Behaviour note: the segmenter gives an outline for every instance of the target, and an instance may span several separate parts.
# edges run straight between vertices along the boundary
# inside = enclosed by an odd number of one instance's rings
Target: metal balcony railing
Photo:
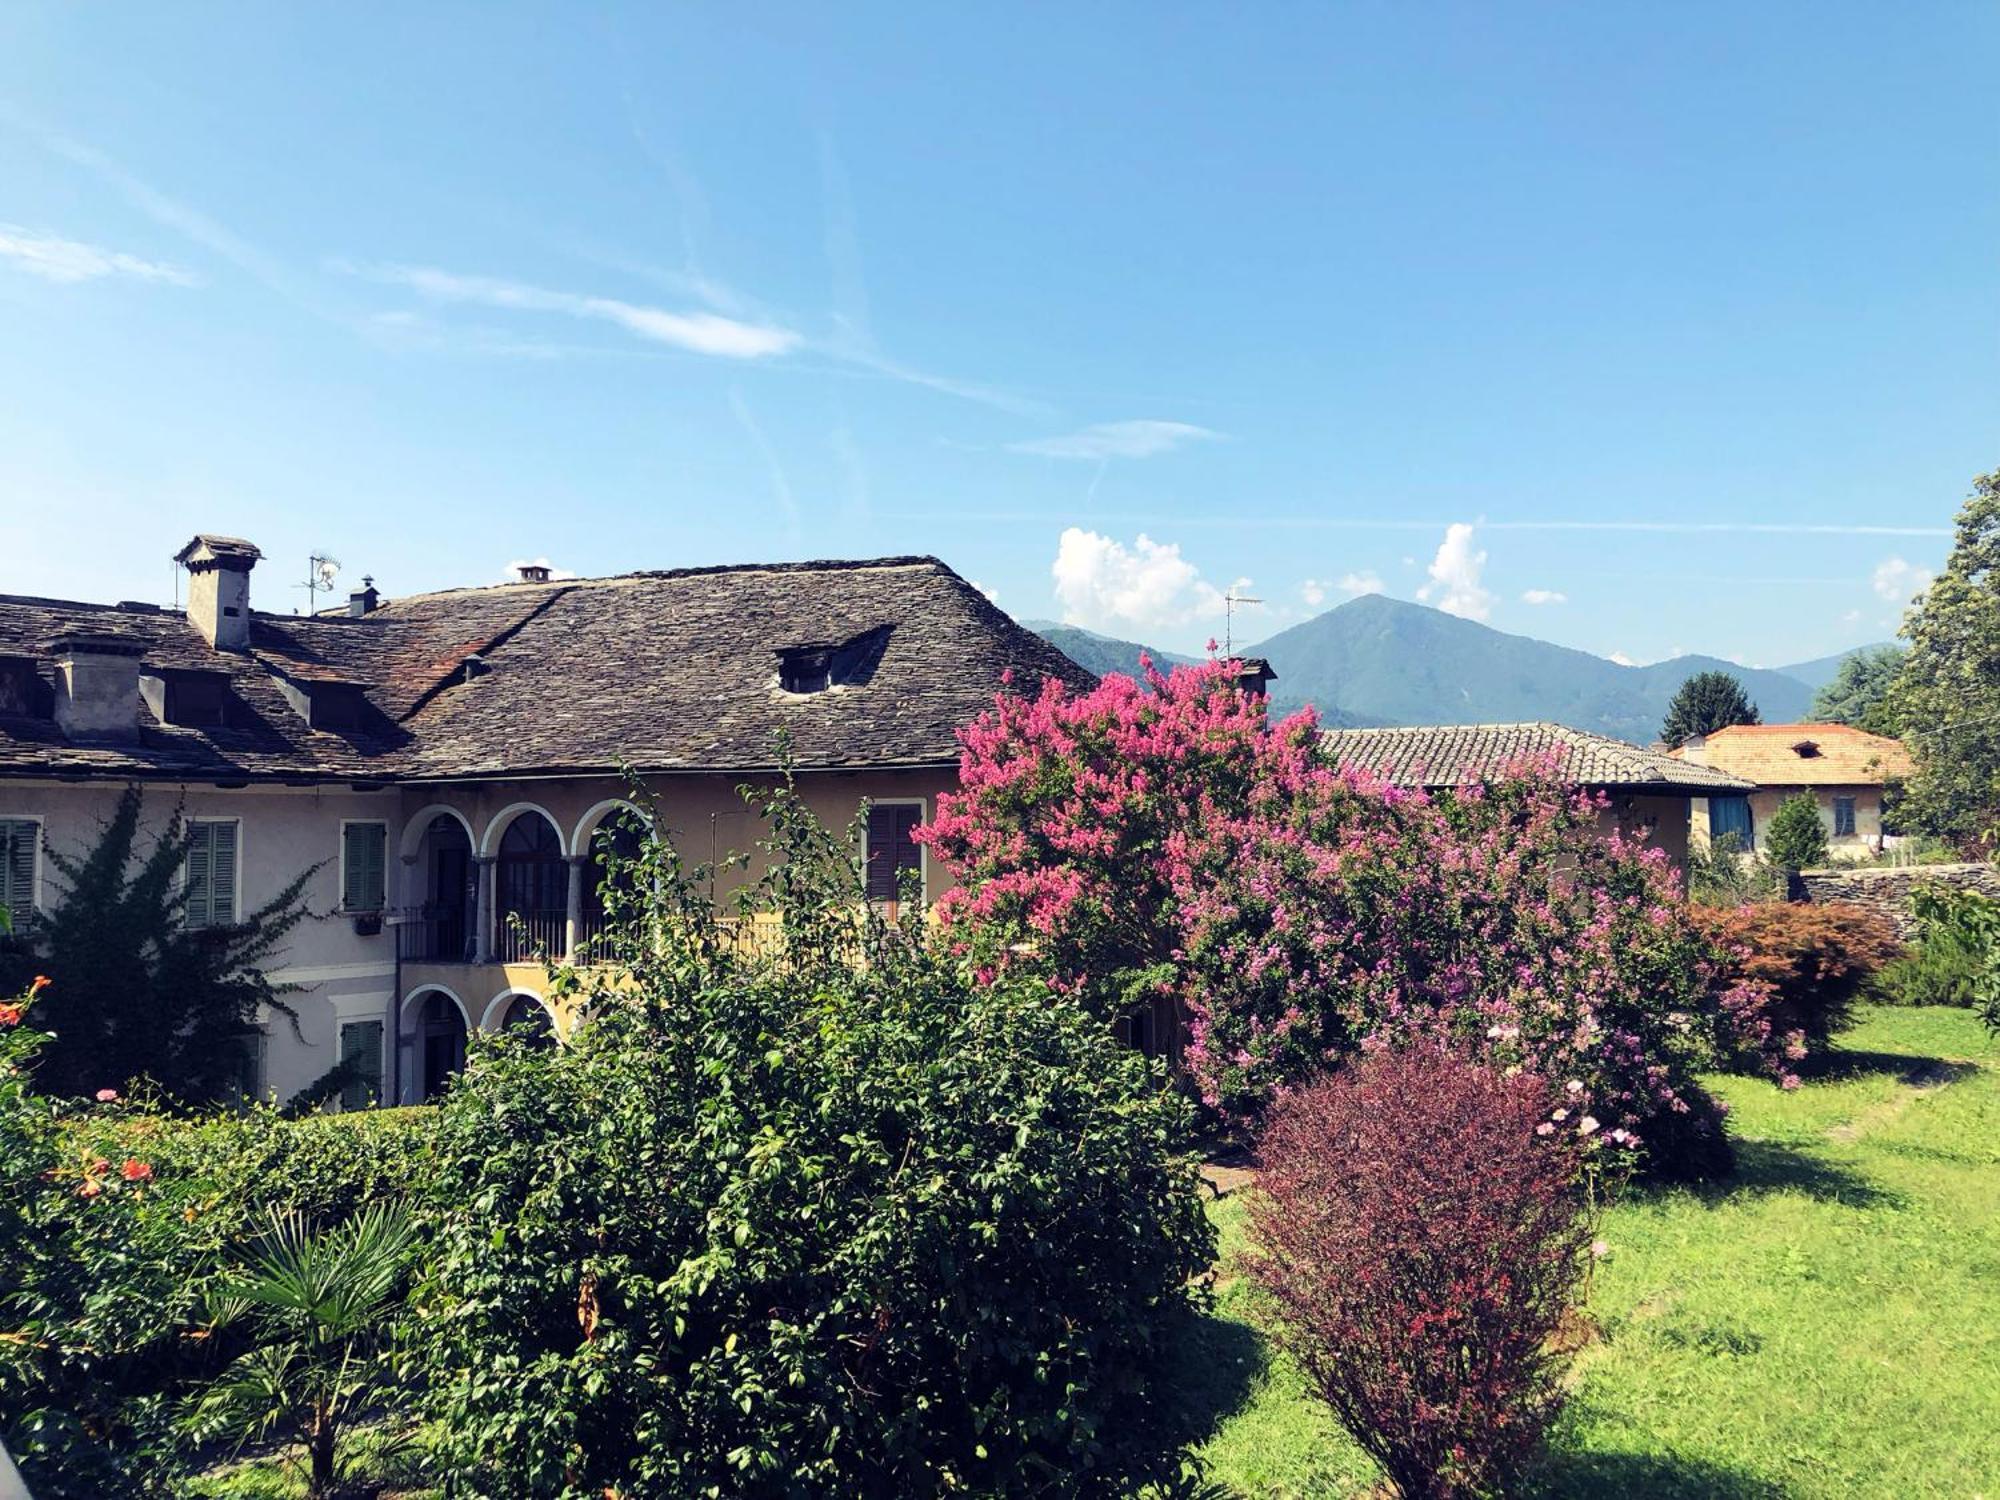
[[[561,910],[503,911],[497,914],[493,948],[495,962],[510,963],[532,961],[545,955],[558,958],[567,956],[567,913]]]
[[[473,925],[467,912],[458,907],[424,906],[404,909],[392,915],[396,931],[398,957],[405,961],[448,963],[468,963],[473,957]]]

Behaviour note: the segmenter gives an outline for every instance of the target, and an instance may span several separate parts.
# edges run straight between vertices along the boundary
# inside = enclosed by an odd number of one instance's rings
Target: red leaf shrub
[[[1903,950],[1895,929],[1886,917],[1854,904],[1771,903],[1719,908],[1695,907],[1696,918],[1716,947],[1726,955],[1737,980],[1743,1016],[1736,1033],[1746,1040],[1736,1060],[1756,1066],[1760,1055],[1781,1047],[1786,1058],[1795,1062],[1823,1053],[1834,1034],[1851,1023],[1853,1003],[1866,980]],[[1796,1075],[1786,1072],[1783,1082],[1795,1086]]]
[[[1261,1142],[1262,1173],[1248,1212],[1253,1241],[1247,1272],[1276,1301],[1280,1342],[1300,1365],[1321,1397],[1409,1500],[1493,1494],[1533,1454],[1562,1403],[1562,1357],[1550,1342],[1583,1277],[1591,1236],[1581,1157],[1563,1133],[1538,1134],[1556,1108],[1546,1082],[1534,1073],[1500,1074],[1447,1047],[1429,1043],[1370,1054],[1354,1065],[1279,1100]]]

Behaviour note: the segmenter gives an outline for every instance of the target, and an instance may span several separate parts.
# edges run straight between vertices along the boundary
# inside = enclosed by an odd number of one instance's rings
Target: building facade
[[[1732,726],[1686,742],[1671,753],[1680,761],[1729,773],[1751,784],[1742,796],[1713,798],[1697,810],[1693,836],[1705,842],[1729,834],[1740,849],[1763,851],[1771,817],[1785,800],[1802,791],[1814,796],[1834,859],[1854,860],[1870,857],[1885,847],[1884,804],[1888,785],[1909,775],[1913,765],[1901,742],[1839,723]]]
[[[1549,764],[1564,779],[1605,798],[1598,822],[1606,833],[1615,829],[1661,848],[1676,865],[1685,868],[1692,819],[1710,797],[1748,795],[1753,787],[1724,770],[1686,762],[1606,736],[1550,722],[1334,730],[1323,736],[1329,752],[1338,763],[1378,775],[1395,784],[1441,790],[1482,780],[1528,761]]]
[[[699,569],[558,581],[535,569],[513,584],[390,599],[364,588],[341,614],[300,617],[254,612],[250,589],[259,550],[242,540],[202,535],[178,554],[190,582],[186,611],[0,596],[0,896],[26,928],[63,899],[49,855],[89,848],[124,787],[140,786],[148,832],[187,820],[186,921],[219,926],[243,920],[305,871],[311,919],[295,929],[271,978],[297,987],[298,1023],[264,1017],[245,1064],[256,1093],[286,1098],[347,1059],[358,1076],[343,1102],[429,1098],[461,1063],[469,1031],[546,1023],[540,954],[587,956],[602,927],[597,857],[643,807],[689,865],[753,852],[759,830],[738,788],[776,783],[786,762],[805,801],[834,830],[857,822],[871,899],[894,901],[908,878],[934,896],[947,880],[909,835],[956,779],[957,735],[1009,677],[1027,688],[1049,675],[1083,688],[1093,679],[932,557]],[[718,895],[759,873],[753,860],[722,875]]]

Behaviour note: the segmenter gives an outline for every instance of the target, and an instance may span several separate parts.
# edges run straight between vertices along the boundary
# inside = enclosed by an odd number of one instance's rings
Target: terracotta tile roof
[[[70,742],[48,717],[0,716],[0,775],[87,775],[222,779],[427,779],[621,768],[739,771],[772,765],[782,729],[801,769],[955,764],[956,730],[983,709],[1010,668],[1027,688],[1046,675],[1086,688],[1095,680],[1044,640],[1019,626],[935,557],[712,568],[442,592],[391,601],[365,617],[253,615],[247,653],[213,651],[177,611],[0,596],[0,657],[28,657],[46,686],[54,682],[46,642],[67,630],[112,633],[143,646],[142,671],[221,671],[228,677],[233,723],[206,729],[161,725],[142,707],[138,742]],[[369,708],[354,731],[310,730],[279,682],[359,684]],[[833,667],[824,691],[787,693],[779,684],[781,650],[822,647]]]
[[[1609,790],[1706,793],[1749,790],[1749,784],[1725,772],[1689,763],[1606,736],[1550,722],[1332,730],[1322,738],[1338,764],[1372,772],[1400,785],[1446,787],[1479,780],[1527,757],[1554,756],[1563,776],[1578,785]]]
[[[1721,769],[1762,786],[1874,785],[1912,773],[1912,760],[1900,741],[1833,722],[1729,727],[1710,734],[1696,747],[1686,745],[1671,752],[1676,758]]]

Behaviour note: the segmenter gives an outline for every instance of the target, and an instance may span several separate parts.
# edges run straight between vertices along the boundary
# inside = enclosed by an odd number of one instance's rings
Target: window
[[[340,1033],[340,1063],[349,1075],[341,1091],[341,1107],[344,1112],[361,1110],[381,1101],[384,1023],[378,1019],[343,1024]]]
[[[261,1030],[253,1029],[242,1035],[237,1045],[237,1073],[236,1086],[240,1097],[247,1102],[261,1097],[266,1037]]]
[[[1752,815],[1748,797],[1713,797],[1709,799],[1709,831],[1712,844],[1726,837],[1733,837],[1735,849],[1740,852],[1750,850],[1754,845]]]
[[[868,815],[866,861],[866,894],[870,901],[893,901],[901,898],[904,872],[912,872],[922,881],[922,850],[912,836],[924,817],[921,804],[872,804]]]
[[[310,725],[317,730],[352,730],[360,726],[364,701],[360,690],[351,684],[321,683],[310,689]]]
[[[380,912],[386,903],[386,823],[370,821],[345,821],[342,825],[342,907],[347,912]]]
[[[25,927],[33,918],[35,911],[36,882],[41,828],[39,820],[24,818],[0,819],[0,906],[6,907],[17,930]]]
[[[1856,831],[1856,799],[1851,796],[1834,796],[1833,801],[1833,832],[1835,837],[1853,837]]]
[[[211,727],[224,725],[226,717],[226,690],[223,678],[202,674],[175,674],[167,678],[165,684],[166,722],[180,726]]]
[[[184,909],[186,926],[197,928],[224,926],[235,923],[237,907],[239,828],[236,820],[195,820],[188,825],[189,842],[185,870],[186,905]]]

